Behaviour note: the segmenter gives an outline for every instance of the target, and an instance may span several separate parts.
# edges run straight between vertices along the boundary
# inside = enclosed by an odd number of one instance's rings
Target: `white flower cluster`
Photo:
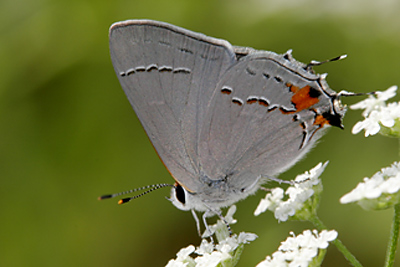
[[[240,244],[245,244],[256,239],[257,235],[250,233],[245,233],[243,232],[238,235],[234,235],[225,239],[221,241],[216,245],[203,239],[201,245],[197,249],[192,245],[182,249],[177,253],[177,258],[169,261],[166,267],[214,267],[223,262],[232,259],[232,253],[237,249]],[[193,252],[198,255],[195,259],[190,256]]]
[[[313,196],[317,185],[321,186],[319,176],[321,175],[328,163],[328,161],[323,164],[320,163],[308,172],[297,176],[293,185],[287,188],[285,192],[282,188],[278,187],[271,190],[271,193],[268,193],[265,198],[261,200],[254,213],[255,217],[267,210],[274,212],[274,217],[280,221],[286,221],[290,217],[295,215],[297,211],[301,210],[304,206],[304,203]],[[284,199],[285,195],[289,197],[285,201]]]
[[[302,234],[295,236],[293,232],[289,233],[293,236],[287,238],[281,245],[276,252],[272,253],[272,257],[268,255],[265,260],[259,263],[256,267],[281,267],[285,266],[294,267],[305,267],[309,266],[312,260],[319,254],[320,250],[324,250],[329,246],[328,242],[335,240],[338,234],[335,230],[328,231],[323,229],[319,234],[317,230],[305,230]]]
[[[340,200],[341,204],[345,204],[353,202],[358,202],[365,208],[373,208],[377,209],[382,208],[386,208],[387,206],[396,203],[389,203],[394,201],[398,201],[398,195],[392,195],[398,193],[400,189],[400,162],[395,162],[389,167],[384,168],[380,171],[376,173],[370,178],[364,178],[364,181],[358,184],[357,187],[347,194],[343,196]],[[373,202],[367,200],[370,200],[380,198],[382,195],[383,197],[382,202]]]
[[[376,97],[371,95],[366,99],[358,103],[351,106],[350,109],[364,109],[362,115],[366,118],[362,121],[356,123],[352,129],[352,133],[355,134],[359,133],[363,128],[365,131],[365,136],[374,135],[378,133],[381,129],[381,125],[389,128],[394,126],[396,121],[400,118],[400,103],[395,102],[387,105],[384,102],[396,95],[397,86],[392,86],[383,92],[375,92]]]
[[[238,237],[237,235],[229,236],[225,223],[220,220],[216,223],[218,224],[208,226],[212,232],[216,234],[219,242],[215,245],[213,242],[209,242],[205,239],[202,240],[201,244],[197,249],[192,245],[182,249],[177,254],[177,258],[169,261],[166,267],[214,267],[222,263],[227,263],[222,266],[230,266],[229,261],[234,261],[235,252],[238,248],[240,246],[256,239],[257,235],[250,233],[241,232]],[[232,217],[237,207],[233,205],[228,211],[225,218],[227,222],[236,222],[236,220]],[[194,258],[190,256],[193,253],[199,255]],[[227,233],[225,237],[223,233]]]

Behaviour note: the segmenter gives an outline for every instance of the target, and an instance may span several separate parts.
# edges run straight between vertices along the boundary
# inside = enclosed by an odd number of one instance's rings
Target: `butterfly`
[[[306,64],[296,61],[291,54],[291,50],[283,54],[243,47],[235,47],[225,40],[213,38],[162,22],[147,20],[130,20],[113,24],[110,29],[110,50],[112,62],[120,83],[149,138],[162,161],[174,179],[175,184],[159,184],[128,191],[124,194],[148,188],[143,194],[165,186],[172,186],[170,200],[178,209],[204,212],[220,216],[220,209],[231,205],[256,192],[262,184],[289,168],[305,155],[329,126],[343,128],[342,119],[346,111],[340,100],[340,96],[353,94],[345,91],[338,93],[329,88],[324,75],[315,74],[311,67],[325,63],[316,61]],[[119,203],[124,203],[139,196],[122,199]],[[101,196],[101,199],[113,197],[119,194]],[[329,61],[341,59],[343,55]]]

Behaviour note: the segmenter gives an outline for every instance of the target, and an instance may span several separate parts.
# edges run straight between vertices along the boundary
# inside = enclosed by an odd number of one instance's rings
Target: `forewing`
[[[199,180],[194,178],[198,173],[198,144],[200,127],[203,123],[205,113],[217,84],[221,76],[235,61],[235,54],[230,44],[225,41],[212,38],[164,23],[146,20],[133,20],[114,24],[110,29],[110,51],[113,64],[119,80],[132,106],[158,154],[173,177],[190,190],[195,187]]]

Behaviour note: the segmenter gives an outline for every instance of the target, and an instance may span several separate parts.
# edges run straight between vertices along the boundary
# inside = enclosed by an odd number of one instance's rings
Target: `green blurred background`
[[[323,60],[347,53],[348,59],[314,68],[320,73],[329,72],[328,83],[337,91],[344,89],[357,92],[383,90],[394,84],[400,85],[400,1],[355,1],[339,0],[335,1],[207,0],[151,0],[77,1],[43,0],[3,0],[0,4],[0,179],[0,266],[164,266],[182,247],[199,243],[192,214],[175,209],[165,198],[170,189],[160,190],[126,205],[118,206],[114,200],[99,202],[96,198],[102,194],[116,192],[154,183],[173,182],[150,144],[120,86],[111,64],[108,49],[108,28],[114,22],[127,19],[147,18],[164,21],[212,36],[225,39],[236,45],[247,46],[283,53],[292,47],[294,57],[300,61]],[[351,135],[351,128],[361,116],[359,111],[348,111],[345,120],[345,130],[331,129],[305,159],[279,177],[288,180],[323,161],[331,160],[323,176],[324,191],[318,215],[326,224],[339,232],[339,237],[365,266],[382,266],[393,211],[367,212],[354,205],[339,205],[339,198],[353,188],[363,177],[371,175],[399,158],[397,140],[377,136],[364,138],[363,134]],[[239,266],[254,266],[273,252],[292,230],[297,234],[313,226],[306,222],[277,223],[270,212],[255,218],[252,214],[264,192],[238,203],[237,224],[232,226],[235,233],[246,231],[258,234],[259,238],[246,247]],[[345,266],[346,262],[334,247],[330,246],[324,266]],[[353,104],[362,98],[344,98],[343,103]]]

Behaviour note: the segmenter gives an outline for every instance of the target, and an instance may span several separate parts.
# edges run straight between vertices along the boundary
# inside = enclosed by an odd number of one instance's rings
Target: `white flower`
[[[235,205],[233,205],[228,209],[227,213],[224,218],[225,218],[226,222],[231,225],[236,223],[238,221],[232,217],[235,213],[237,209]]]
[[[302,207],[301,203],[299,203],[292,199],[290,199],[284,202],[275,209],[274,214],[275,218],[280,221],[287,221],[289,217],[294,216],[296,212],[296,210],[300,209]]]
[[[240,236],[234,235],[230,237],[229,236],[224,240],[222,240],[215,246],[216,250],[225,253],[230,253],[236,250],[236,248],[241,244],[245,244],[250,242],[248,241],[254,241],[257,237],[257,235],[250,233],[241,232],[239,235]]]
[[[177,259],[182,261],[188,258],[191,253],[193,253],[195,249],[193,245],[189,245],[189,246],[180,250],[177,254]]]
[[[394,204],[398,201],[399,195],[398,195],[400,188],[400,163],[395,161],[390,167],[384,168],[380,171],[376,173],[370,178],[364,178],[362,182],[357,185],[355,189],[343,196],[340,200],[341,204],[345,204],[353,202],[357,202],[363,207],[367,209],[379,209],[386,208]]]
[[[167,267],[187,267],[189,263],[187,262],[185,263],[176,261],[176,260],[171,259],[166,266]]]
[[[356,123],[353,128],[352,131],[353,134],[356,134],[365,128],[365,136],[374,135],[378,133],[382,125],[389,128],[395,125],[396,119],[400,118],[400,107],[399,103],[395,102],[396,103],[389,103],[388,106],[384,106],[377,110],[372,110],[366,118],[362,121]]]
[[[201,245],[195,250],[196,254],[200,255],[211,254],[214,249],[214,244],[210,242],[209,243],[206,239],[202,239]]]
[[[251,241],[254,241],[257,237],[257,235],[252,233],[241,232],[239,235],[238,239],[238,243],[241,244],[247,244]]]
[[[236,234],[229,236],[225,222],[218,220],[216,224],[208,226],[215,232],[218,241],[218,245],[203,239],[200,245],[196,250],[193,245],[188,246],[177,253],[177,259],[170,260],[167,265],[167,267],[212,267],[233,259],[238,251],[240,256],[241,249],[235,250],[240,246],[256,239],[257,235],[250,233],[241,232],[238,237]],[[233,206],[229,208],[225,217],[226,222],[232,224],[236,222],[233,216],[236,210],[236,206]],[[193,258],[190,256],[193,252],[199,256]]]
[[[272,253],[272,257],[267,255],[266,259],[258,264],[257,267],[288,266],[296,267],[301,266],[307,267],[314,257],[318,256],[318,254],[321,250],[325,250],[328,246],[328,242],[332,241],[336,239],[338,234],[335,230],[328,231],[324,230],[319,233],[315,230],[311,231],[306,229],[304,232],[296,237],[292,231],[291,236],[281,243],[281,245],[276,252]]]
[[[214,251],[210,254],[205,254],[200,257],[196,257],[194,260],[196,263],[195,267],[214,267],[218,265],[221,262],[231,257],[230,256],[230,255],[226,253],[223,253],[218,251]]]
[[[170,260],[166,266],[167,267],[185,267],[189,265],[189,263],[193,262],[193,259],[189,256],[195,251],[195,247],[192,245],[187,246],[189,247],[183,248],[175,255],[177,255],[177,259],[173,260],[175,259]]]
[[[322,249],[326,249],[327,248],[329,244],[328,242],[330,242],[336,239],[338,235],[338,233],[334,230],[329,231],[325,230],[324,230],[320,232],[319,237],[318,247]],[[315,233],[316,229],[315,231],[314,229],[314,235]]]
[[[304,203],[312,197],[315,193],[316,185],[321,186],[319,177],[324,170],[328,162],[323,163],[325,164],[320,163],[308,172],[297,176],[293,185],[288,187],[286,191],[278,187],[271,190],[271,193],[269,193],[261,200],[254,213],[255,217],[267,210],[274,212],[274,217],[280,221],[286,221],[290,217],[295,215],[297,211],[303,209]],[[283,199],[287,196],[286,200]]]
[[[272,211],[273,211],[283,202],[282,200],[284,197],[284,190],[278,187],[273,189],[272,188],[271,192],[266,195],[264,199],[261,199],[261,200],[254,213],[255,217],[256,216],[264,212],[268,209]]]
[[[370,95],[369,98],[351,106],[352,109],[365,109],[362,114],[365,119],[355,124],[352,130],[352,134],[356,134],[364,129],[365,131],[365,136],[374,135],[378,133],[381,129],[381,125],[390,128],[394,126],[396,122],[400,117],[400,107],[399,103],[391,103],[386,106],[385,101],[392,97],[396,94],[397,86],[393,86],[383,92],[376,92],[375,94],[377,97]]]
[[[211,267],[216,266],[220,263],[232,258],[236,249],[237,249],[239,245],[247,243],[256,239],[257,235],[251,233],[247,233],[241,232],[238,237],[234,235],[223,240],[219,241],[219,243],[215,245],[213,243],[203,239],[200,246],[195,250],[192,245],[186,248],[181,250],[177,255],[178,256],[176,260],[170,260],[167,266],[170,267],[185,266],[187,265],[171,265],[174,264],[178,264],[181,262],[189,262],[194,264],[188,266],[205,267]],[[193,252],[198,255],[195,259],[188,256]]]
[[[360,131],[364,129],[365,131],[365,137],[367,137],[370,135],[374,135],[378,133],[380,129],[380,124],[379,126],[380,118],[380,113],[375,110],[371,112],[370,116],[366,118],[362,121],[357,122],[353,127],[352,129],[352,133],[355,134],[359,133]]]

